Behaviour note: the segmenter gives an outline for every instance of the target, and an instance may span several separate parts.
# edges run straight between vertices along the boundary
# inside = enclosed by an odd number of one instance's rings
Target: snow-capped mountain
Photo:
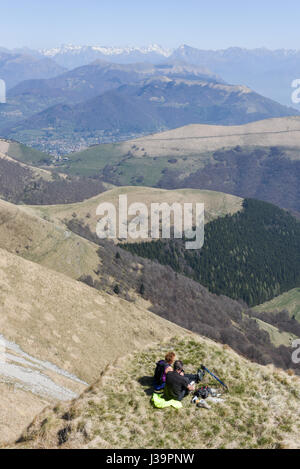
[[[145,47],[121,47],[91,46],[63,45],[62,46],[50,49],[43,49],[39,51],[43,56],[54,59],[59,64],[71,69],[79,66],[86,65],[95,60],[109,60],[110,62],[125,63],[131,63],[141,61],[145,62],[158,63],[171,56],[174,50],[167,49],[155,44]]]

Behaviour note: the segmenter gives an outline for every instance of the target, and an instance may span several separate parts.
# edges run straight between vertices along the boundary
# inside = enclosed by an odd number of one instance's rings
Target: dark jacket
[[[165,398],[169,400],[173,399],[181,401],[185,395],[188,394],[188,386],[189,382],[188,379],[181,375],[175,371],[173,371],[166,374],[166,383],[164,393]]]

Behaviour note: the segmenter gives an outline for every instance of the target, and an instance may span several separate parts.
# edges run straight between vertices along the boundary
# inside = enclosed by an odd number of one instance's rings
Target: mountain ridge
[[[54,142],[62,147],[70,140],[73,144],[91,137],[98,139],[110,138],[114,140],[127,138],[179,127],[190,124],[208,124],[239,125],[263,119],[286,116],[293,116],[299,113],[293,109],[285,107],[256,93],[244,86],[234,86],[212,81],[203,80],[155,76],[132,84],[125,84],[78,104],[73,105],[61,103],[40,112],[23,121],[2,130],[2,134],[12,139],[19,140],[36,145],[36,137],[43,141]]]

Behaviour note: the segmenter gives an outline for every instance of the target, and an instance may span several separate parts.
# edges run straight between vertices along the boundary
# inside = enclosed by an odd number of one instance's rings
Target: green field
[[[37,165],[42,160],[50,157],[49,155],[33,148],[24,145],[16,142],[11,142],[7,154],[9,156],[24,163]]]
[[[297,336],[293,334],[283,331],[279,331],[279,329],[278,328],[259,319],[256,319],[257,322],[260,328],[260,329],[265,330],[269,334],[272,344],[276,347],[283,345],[287,347],[290,347],[293,340],[297,339]]]
[[[295,316],[295,319],[300,322],[300,288],[295,288],[277,297],[270,301],[258,306],[254,309],[257,311],[279,311],[286,310],[290,313],[291,317]]]

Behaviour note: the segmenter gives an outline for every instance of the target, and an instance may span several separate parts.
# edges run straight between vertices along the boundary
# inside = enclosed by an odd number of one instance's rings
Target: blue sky
[[[216,49],[237,46],[252,48],[259,47],[300,49],[300,36],[299,32],[300,4],[297,0],[274,1],[270,0],[252,0],[248,2],[233,0],[108,0],[10,0],[0,0],[0,46],[9,48],[25,46],[36,48],[52,47],[64,43],[110,45],[146,45],[152,43],[157,43],[167,47],[176,47],[184,43],[195,47]]]

